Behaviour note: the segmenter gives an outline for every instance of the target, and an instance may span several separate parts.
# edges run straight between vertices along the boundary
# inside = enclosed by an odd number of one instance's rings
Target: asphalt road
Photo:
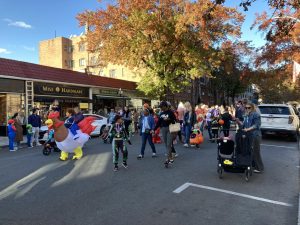
[[[248,183],[244,180],[244,174],[234,173],[225,173],[223,179],[219,179],[216,170],[216,144],[205,142],[199,149],[191,148],[185,149],[179,143],[176,147],[179,156],[173,165],[167,169],[163,167],[164,155],[163,145],[156,145],[159,154],[159,158],[151,158],[151,152],[148,145],[144,160],[135,159],[139,152],[140,138],[136,136],[132,139],[133,145],[129,147],[128,169],[121,168],[117,173],[113,171],[111,148],[110,144],[102,144],[98,138],[91,139],[85,149],[85,156],[80,160],[62,162],[58,160],[58,153],[53,153],[49,156],[42,155],[41,148],[23,149],[16,152],[10,152],[6,149],[0,150],[0,225],[52,225],[56,224],[77,225],[201,225],[297,225],[299,182],[299,152],[295,142],[285,141],[279,137],[264,139],[262,143],[262,155],[265,166],[265,173],[253,175]]]

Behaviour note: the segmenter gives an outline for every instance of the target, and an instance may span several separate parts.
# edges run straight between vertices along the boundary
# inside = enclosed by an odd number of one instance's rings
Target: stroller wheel
[[[166,160],[164,163],[165,168],[168,168],[169,166],[169,160]]]
[[[196,144],[196,148],[200,148],[200,145],[198,144]]]
[[[222,164],[218,164],[218,169],[217,170],[219,177],[219,179],[222,179],[223,177],[223,169],[221,165]]]
[[[251,169],[249,166],[245,171],[245,180],[248,182],[251,175]]]
[[[50,155],[51,151],[51,148],[45,147],[43,150],[43,154],[47,156]]]

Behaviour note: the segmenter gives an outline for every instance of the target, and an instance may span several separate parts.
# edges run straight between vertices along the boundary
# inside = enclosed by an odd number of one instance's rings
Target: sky
[[[76,17],[77,14],[86,10],[93,10],[105,7],[111,0],[102,0],[100,4],[97,0],[37,0],[0,0],[0,58],[6,58],[39,64],[39,60],[38,45],[40,40],[45,40],[60,36],[67,37],[74,34],[79,35],[84,31],[84,27],[79,27]],[[251,25],[255,19],[255,13],[267,9],[266,0],[257,0],[249,10],[248,12],[244,12],[246,16],[245,22],[242,28],[242,39],[253,41],[253,45],[256,47],[262,46],[265,42],[261,34],[254,30],[250,30]],[[226,6],[236,7],[241,0],[226,0]]]

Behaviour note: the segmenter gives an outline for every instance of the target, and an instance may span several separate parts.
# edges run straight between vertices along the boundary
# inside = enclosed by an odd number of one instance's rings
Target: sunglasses
[[[251,107],[245,107],[245,109],[251,109]]]

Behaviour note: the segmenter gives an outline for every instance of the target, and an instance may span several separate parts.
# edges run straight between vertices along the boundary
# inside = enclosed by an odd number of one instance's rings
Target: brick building
[[[88,72],[94,75],[98,75],[103,77],[107,77],[130,81],[137,82],[140,80],[139,76],[134,71],[130,70],[124,66],[120,65],[116,65],[110,64],[104,68],[100,68],[98,64],[98,56],[94,54],[87,51],[87,44],[83,42],[83,36],[72,36],[69,38],[61,37],[57,37],[52,39],[40,41],[39,46],[39,64],[42,65],[65,69],[81,72]]]

